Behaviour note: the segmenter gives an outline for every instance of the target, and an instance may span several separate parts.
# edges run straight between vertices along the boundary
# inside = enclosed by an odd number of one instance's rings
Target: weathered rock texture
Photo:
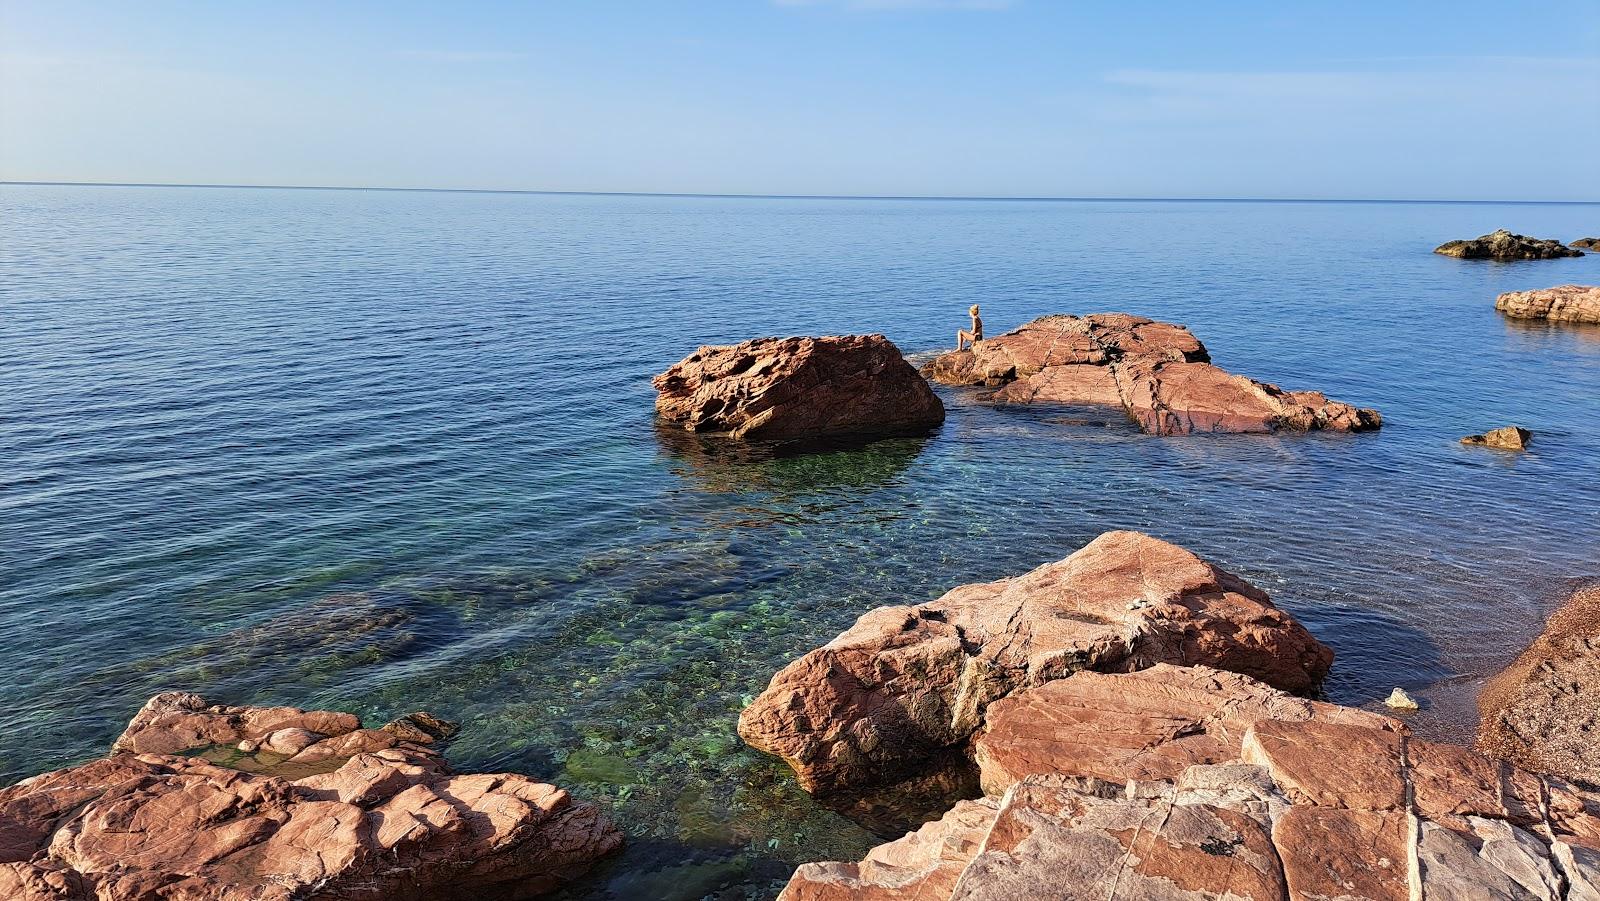
[[[1600,787],[1600,586],[1579,591],[1549,619],[1545,629],[1511,665],[1486,683],[1479,700],[1481,718],[1477,749],[1531,769]]]
[[[890,341],[880,335],[861,336],[762,338],[730,346],[704,346],[654,379],[658,415],[695,433],[726,433],[735,439],[783,440],[855,435],[901,435],[925,432],[941,424],[945,415],[941,401]]]
[[[1507,426],[1491,430],[1483,434],[1471,435],[1461,438],[1461,444],[1488,447],[1507,450],[1525,450],[1531,440],[1532,434],[1529,430],[1514,426]]]
[[[1134,674],[1080,674],[1028,690],[991,707],[990,750],[1020,740],[1027,751],[1005,750],[1006,759],[1032,761],[989,787],[1000,794],[960,805],[943,819],[871,852],[862,864],[810,863],[798,869],[779,900],[869,898],[875,901],[997,901],[1035,897],[1076,901],[1216,901],[1475,899],[1592,899],[1600,872],[1600,797],[1461,748],[1412,739],[1402,724],[1381,715],[1298,699],[1232,673],[1160,666]]]
[[[1435,253],[1466,259],[1488,259],[1500,261],[1533,260],[1583,256],[1582,251],[1571,248],[1555,240],[1533,238],[1502,229],[1475,239],[1450,241],[1435,249]]]
[[[1272,432],[1280,429],[1358,431],[1380,427],[1379,413],[1330,400],[1318,392],[1290,392],[1231,373],[1211,364],[1205,348],[1185,327],[1123,314],[1095,314],[1084,317],[1058,315],[1040,318],[1004,335],[978,342],[970,349],[941,354],[922,368],[927,377],[950,385],[983,385],[998,388],[989,399],[1006,404],[1047,403],[1122,407],[1149,433],[1167,436],[1200,432]]]
[[[193,694],[169,693],[151,699],[104,759],[28,779],[0,792],[0,897],[13,901],[409,901],[478,898],[487,890],[507,899],[533,897],[571,879],[621,844],[621,834],[590,804],[573,801],[564,790],[517,775],[457,775],[429,745],[450,730],[449,724],[419,713],[378,729],[365,729],[349,714],[280,708],[212,707]]]
[[[1585,237],[1570,242],[1568,246],[1576,249],[1589,250],[1600,249],[1600,237]]]
[[[782,669],[739,719],[739,733],[750,745],[785,759],[807,790],[828,793],[898,779],[941,750],[964,744],[979,728],[990,705],[1012,693],[1084,671],[1130,671],[1161,663],[1202,664],[1249,675],[1284,689],[1307,692],[1318,685],[1332,662],[1332,653],[1256,588],[1183,549],[1139,532],[1108,532],[1069,557],[1016,578],[962,586],[927,604],[878,608],[864,615],[847,632]]]
[[[1564,285],[1547,289],[1499,294],[1496,301],[1496,309],[1513,318],[1541,319],[1561,322],[1600,323],[1600,286]]]

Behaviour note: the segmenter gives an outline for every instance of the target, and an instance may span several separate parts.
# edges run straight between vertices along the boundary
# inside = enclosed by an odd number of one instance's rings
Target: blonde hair
[[[979,313],[979,307],[976,303],[969,308],[969,313],[976,315]]]

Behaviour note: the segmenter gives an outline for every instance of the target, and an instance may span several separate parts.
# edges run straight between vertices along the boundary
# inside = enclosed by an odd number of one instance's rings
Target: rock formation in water
[[[1488,681],[1479,697],[1480,721],[1477,746],[1480,751],[1507,759],[1524,767],[1600,787],[1600,585],[1578,592],[1550,618],[1543,633],[1506,669]]]
[[[785,440],[848,436],[907,435],[927,432],[944,422],[943,404],[893,343],[880,335],[821,337],[761,338],[730,346],[703,346],[652,381],[658,392],[656,411],[664,420],[696,433],[724,433],[736,439]]]
[[[1176,435],[1200,432],[1271,432],[1281,430],[1364,431],[1381,426],[1379,413],[1330,400],[1316,391],[1289,392],[1213,366],[1203,345],[1184,327],[1124,314],[1095,314],[1083,317],[1056,315],[1039,318],[1013,331],[975,344],[972,349],[943,353],[922,368],[927,377],[949,385],[980,385],[998,388],[989,399],[1004,404],[1046,403],[1122,407],[1150,434]]]
[[[1496,309],[1513,318],[1540,319],[1559,322],[1600,323],[1600,286],[1564,285],[1547,289],[1499,294],[1496,300]]]
[[[1585,237],[1570,242],[1568,246],[1572,248],[1583,250],[1591,250],[1600,249],[1600,237]]]
[[[1583,252],[1551,239],[1540,239],[1512,233],[1503,228],[1492,233],[1475,239],[1450,241],[1435,249],[1434,253],[1465,259],[1487,259],[1499,261],[1534,260],[1582,256]]]
[[[1162,663],[1201,664],[1246,674],[1283,689],[1308,692],[1319,684],[1332,662],[1332,653],[1256,588],[1183,549],[1139,532],[1108,532],[1069,557],[1015,578],[962,586],[927,604],[878,608],[862,616],[847,632],[782,669],[739,719],[739,734],[751,745],[784,759],[809,791],[833,793],[901,779],[943,750],[962,747],[982,725],[987,708],[1013,693],[1085,670],[1127,671]]]
[[[1531,440],[1532,434],[1529,430],[1515,426],[1506,426],[1491,430],[1485,433],[1466,436],[1459,440],[1462,444],[1508,450],[1525,450]]]
[[[1600,796],[1461,748],[1414,739],[1400,722],[1377,714],[1296,698],[1240,675],[1208,669],[1159,665],[1133,674],[1084,673],[1031,688],[994,704],[978,745],[987,797],[958,803],[940,820],[870,851],[860,863],[815,863],[799,866],[779,901],[999,901],[1045,897],[1062,901],[1160,901],[1327,899],[1346,901],[1594,899],[1600,887]]]
[[[484,897],[529,898],[558,887],[622,844],[621,833],[590,804],[574,801],[564,790],[517,775],[459,775],[430,746],[454,727],[425,714],[415,714],[379,729],[363,729],[354,715],[287,708],[212,707],[193,694],[169,693],[150,699],[104,759],[27,779],[0,792],[0,898],[21,901],[428,901]]]

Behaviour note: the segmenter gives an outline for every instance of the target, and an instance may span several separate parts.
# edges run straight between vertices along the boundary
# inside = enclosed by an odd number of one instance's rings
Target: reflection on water
[[[0,626],[9,638],[0,693],[0,777],[13,778],[101,754],[150,693],[181,688],[221,701],[343,708],[377,724],[421,708],[464,724],[448,753],[462,768],[515,770],[558,782],[614,810],[631,843],[569,898],[770,898],[798,861],[849,858],[937,805],[909,790],[841,814],[799,792],[783,764],[745,749],[734,732],[737,713],[778,668],[880,604],[926,602],[957,584],[1009,576],[1065,556],[1108,528],[1138,528],[1193,549],[1262,587],[1337,650],[1331,699],[1375,706],[1398,684],[1426,703],[1411,719],[1424,734],[1458,736],[1469,730],[1474,680],[1504,663],[1577,579],[1600,575],[1600,345],[1591,329],[1510,323],[1491,307],[1499,291],[1600,280],[1600,256],[1491,267],[1429,254],[1443,238],[1495,229],[1576,234],[1593,209],[1573,206],[919,203],[1,187],[0,192],[0,384]],[[1106,411],[989,407],[973,391],[940,389],[949,418],[932,436],[822,448],[753,449],[653,428],[650,378],[697,345],[782,333],[884,332],[908,351],[943,347],[974,301],[997,332],[1045,312],[1123,309],[1187,324],[1231,370],[1379,409],[1386,427],[1375,434],[1153,438]],[[1458,437],[1512,421],[1536,431],[1532,452],[1505,456],[1459,446]]]

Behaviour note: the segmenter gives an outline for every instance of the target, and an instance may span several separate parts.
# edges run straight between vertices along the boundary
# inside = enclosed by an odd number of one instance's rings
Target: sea
[[[893,829],[854,821],[800,792],[784,765],[741,745],[735,717],[777,669],[877,606],[929,601],[956,585],[1011,576],[1068,555],[1107,529],[1138,529],[1188,548],[1266,590],[1337,652],[1328,698],[1373,708],[1398,685],[1424,703],[1408,720],[1420,735],[1470,742],[1477,684],[1516,654],[1573,588],[1600,577],[1600,327],[1514,322],[1493,309],[1498,292],[1600,281],[1600,256],[1501,264],[1433,255],[1436,244],[1501,228],[1565,241],[1600,233],[1600,205],[1566,204],[769,198],[0,184],[0,784],[102,755],[143,701],[160,690],[196,691],[213,702],[347,709],[373,725],[421,709],[463,724],[447,753],[461,770],[526,772],[604,806],[628,833],[628,848],[564,894],[565,899],[771,899],[801,861],[858,858]],[[975,389],[938,388],[949,417],[935,434],[820,449],[740,448],[658,427],[650,378],[700,346],[774,335],[884,333],[914,360],[951,346],[976,302],[992,337],[1043,314],[1121,311],[1188,325],[1222,367],[1291,389],[1313,389],[1383,413],[1381,432],[1147,437],[1119,412],[989,406]],[[1511,423],[1535,433],[1523,454],[1462,446],[1460,437]]]

